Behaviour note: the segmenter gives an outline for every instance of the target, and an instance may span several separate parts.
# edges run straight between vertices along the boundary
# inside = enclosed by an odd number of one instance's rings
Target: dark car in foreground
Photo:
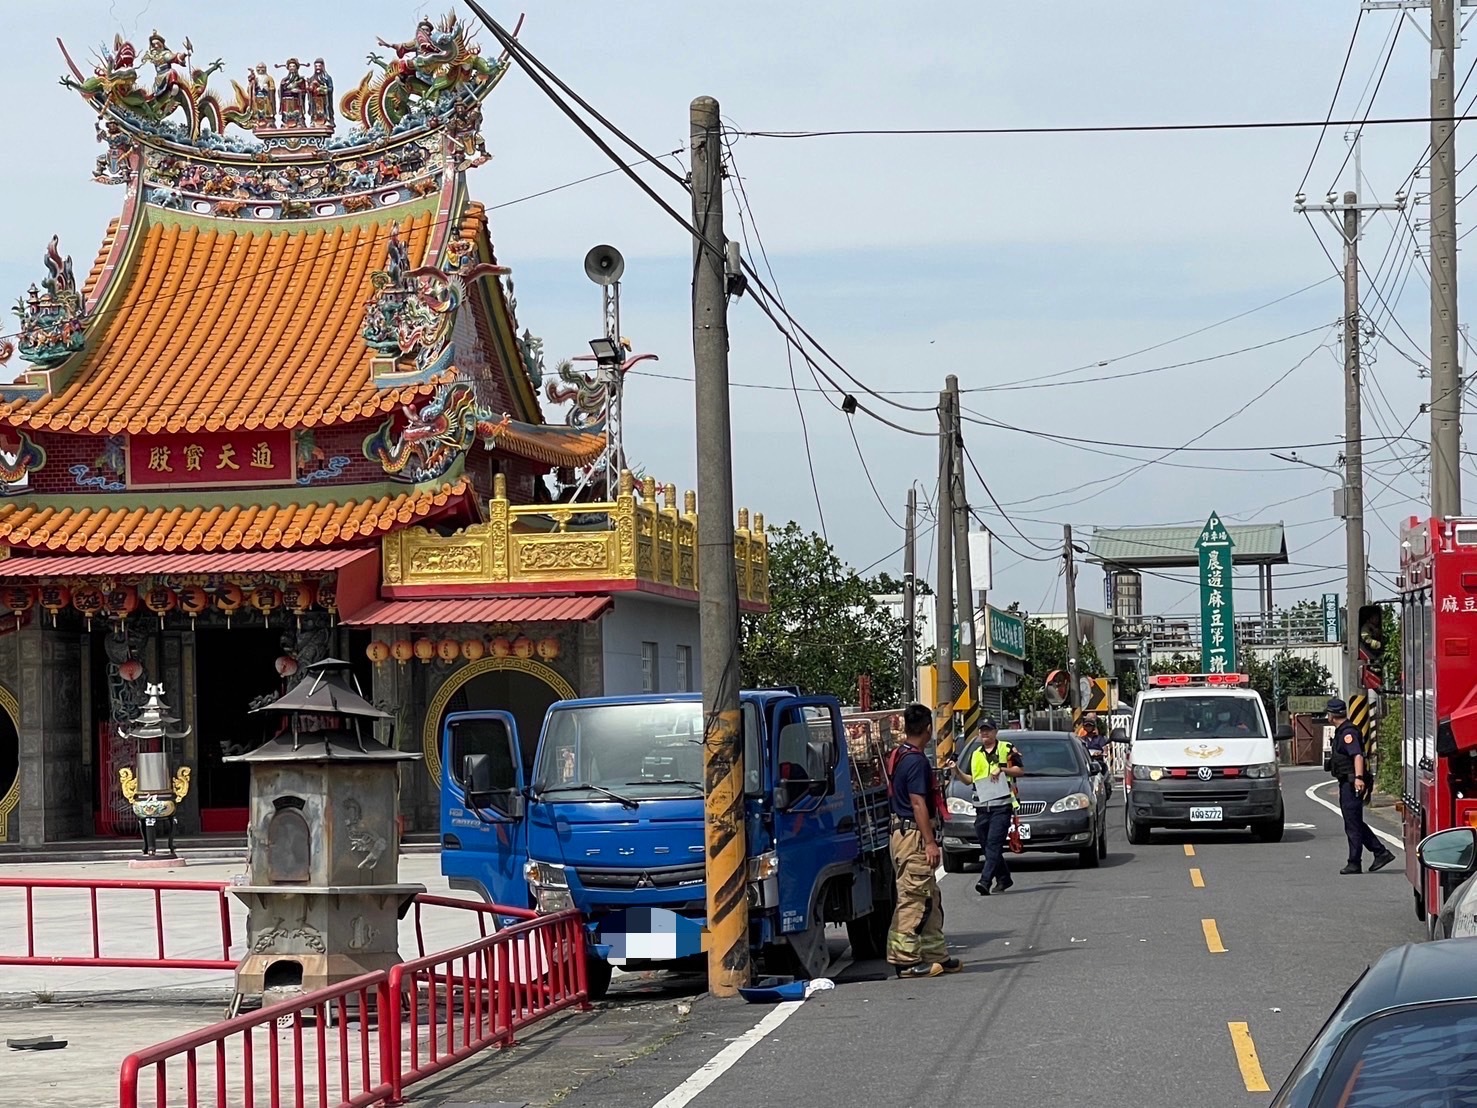
[[[1477,937],[1403,945],[1386,952],[1353,984],[1276,1095],[1271,1108],[1381,1108],[1407,1106],[1477,1104]]]
[[[1109,789],[1104,787],[1107,769],[1100,759],[1090,759],[1081,740],[1062,732],[1006,731],[998,737],[1018,749],[1026,775],[1017,779],[1020,808],[1018,812],[1022,845],[1027,852],[1076,853],[1082,866],[1097,866],[1107,855],[1106,829]],[[975,832],[974,790],[956,777],[951,778],[946,790],[948,810],[943,839],[943,865],[950,872],[960,872],[966,863],[980,860],[981,852]],[[979,745],[977,740],[964,749],[957,763],[967,768]]]

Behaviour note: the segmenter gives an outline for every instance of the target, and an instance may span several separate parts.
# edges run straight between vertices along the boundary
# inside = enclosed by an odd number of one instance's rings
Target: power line
[[[1357,15],[1354,27],[1352,31],[1330,104],[1303,177],[1297,190],[1301,192],[1305,186],[1327,132],[1329,124],[1339,96],[1357,38],[1363,15],[1362,6]]]
[[[1393,55],[1400,31],[1405,22],[1403,18],[1395,20],[1393,30],[1390,36],[1384,62],[1379,71],[1378,76],[1364,113],[1364,117],[1359,123],[1352,141],[1339,168],[1334,175],[1334,185],[1330,185],[1329,191],[1332,191],[1348,162],[1367,122]],[[1362,18],[1363,8],[1360,13]],[[1350,49],[1353,43],[1351,39]]]
[[[651,162],[653,159],[643,158],[638,160],[554,186],[514,199],[487,206],[486,211],[493,211],[556,193],[572,187],[622,172],[622,168],[631,168]],[[680,147],[665,154],[657,156],[657,160],[664,158],[675,158],[682,153],[684,148]]]
[[[1051,381],[1040,378],[1022,379],[997,385],[975,387],[964,391],[983,393],[1006,391],[1019,391],[1113,381],[1154,374],[1170,370],[1195,366],[1264,349],[1327,329],[1328,323],[1321,323],[1313,327],[1272,340],[1204,357],[1166,365],[1094,377]]]
[[[795,371],[791,344],[787,341],[785,348],[790,378],[790,384],[800,422],[808,470],[823,536],[827,538],[824,512],[816,474],[808,427],[808,422],[799,393]],[[737,188],[731,185],[730,190],[738,202],[737,209],[741,232],[746,249],[750,249],[748,239],[750,222],[754,223],[754,235],[767,266],[767,252],[764,247],[752,209],[742,185],[742,180],[736,169],[732,176]],[[865,471],[866,463],[857,444],[857,451]],[[779,286],[771,267],[770,273],[777,291]],[[729,155],[732,163],[732,153],[730,148]],[[880,494],[877,499],[882,503]],[[872,489],[876,494],[875,484]]]
[[[873,478],[856,434],[853,417],[847,416],[846,421],[856,452],[869,486],[877,502],[890,522],[902,530],[904,525],[893,517],[885,501],[878,490]]]
[[[1102,485],[1106,487],[1078,499],[1053,506],[1050,510],[1057,510],[1079,504],[1117,487],[1132,476],[1146,468],[1186,448],[1197,439],[1209,434],[1237,418],[1309,361],[1325,344],[1321,342],[1306,355],[1238,408],[1204,430],[1188,439],[1179,447],[1170,448],[1157,458],[1148,459],[1115,475],[1083,483],[1076,488],[1080,490]],[[1039,500],[1056,498],[1064,493],[1040,495],[1013,502],[1013,507]]]
[[[1001,505],[990,488],[980,469],[968,448],[963,446],[962,452],[989,499],[998,513],[1025,542],[1040,551],[1047,552],[1053,556],[1049,559],[1042,559],[1011,549],[1018,556],[1033,561],[1054,560],[1062,556],[1056,547],[1044,545],[1025,534]],[[978,520],[978,513],[971,510]]]
[[[779,139],[806,139],[832,137],[966,136],[991,136],[1112,133],[1145,133],[1290,129],[1413,124],[1435,122],[1435,117],[1423,115],[1369,119],[1214,122],[1150,124],[1030,126],[981,128],[977,127],[858,128],[814,130],[738,130],[733,133],[743,137]],[[1464,114],[1453,118],[1459,122],[1477,117]]]

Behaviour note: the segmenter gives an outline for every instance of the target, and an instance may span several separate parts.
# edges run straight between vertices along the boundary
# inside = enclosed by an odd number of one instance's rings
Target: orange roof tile
[[[561,425],[547,425],[513,421],[495,437],[497,449],[552,466],[564,467],[588,465],[602,455],[607,443],[607,436],[603,430],[593,431]]]
[[[372,272],[384,268],[390,223],[341,220],[295,227],[232,221],[196,221],[150,211],[117,288],[107,291],[79,364],[69,368],[67,384],[56,394],[0,405],[0,418],[14,425],[60,431],[108,433],[317,426],[372,416],[432,391],[437,381],[380,391],[371,382],[372,351],[359,335]],[[399,214],[413,264],[423,258],[432,235],[435,212],[424,207]]]
[[[83,284],[82,295],[84,302],[90,303],[99,281],[116,238],[121,220],[115,217],[110,222],[94,262],[93,266]]]
[[[282,549],[322,546],[376,536],[399,526],[415,523],[471,489],[466,478],[421,490],[356,499],[258,506],[242,505],[127,507],[72,507],[11,502],[0,505],[0,543],[35,550],[83,552],[182,551]]]

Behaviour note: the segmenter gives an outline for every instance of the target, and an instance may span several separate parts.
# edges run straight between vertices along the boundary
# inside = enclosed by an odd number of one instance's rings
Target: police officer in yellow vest
[[[1015,811],[1019,806],[1014,779],[1025,773],[1020,756],[1010,743],[999,740],[997,724],[991,717],[981,723],[981,742],[972,755],[968,770],[958,768],[958,776],[964,783],[974,785],[976,797],[976,831],[984,857],[983,869],[975,890],[982,896],[995,892],[1003,892],[1013,884],[1004,849]]]

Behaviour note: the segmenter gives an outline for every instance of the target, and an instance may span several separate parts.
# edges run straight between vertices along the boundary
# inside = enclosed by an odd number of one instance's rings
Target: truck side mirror
[[[1111,730],[1109,737],[1109,742],[1116,744],[1125,744],[1129,742],[1128,736],[1126,730],[1121,727],[1116,727]]]
[[[1275,731],[1275,741],[1282,741],[1294,739],[1294,732],[1292,727],[1288,724],[1279,724]]]
[[[1423,867],[1436,871],[1464,876],[1477,872],[1477,827],[1463,826],[1436,832],[1426,837],[1417,848],[1418,859]]]

